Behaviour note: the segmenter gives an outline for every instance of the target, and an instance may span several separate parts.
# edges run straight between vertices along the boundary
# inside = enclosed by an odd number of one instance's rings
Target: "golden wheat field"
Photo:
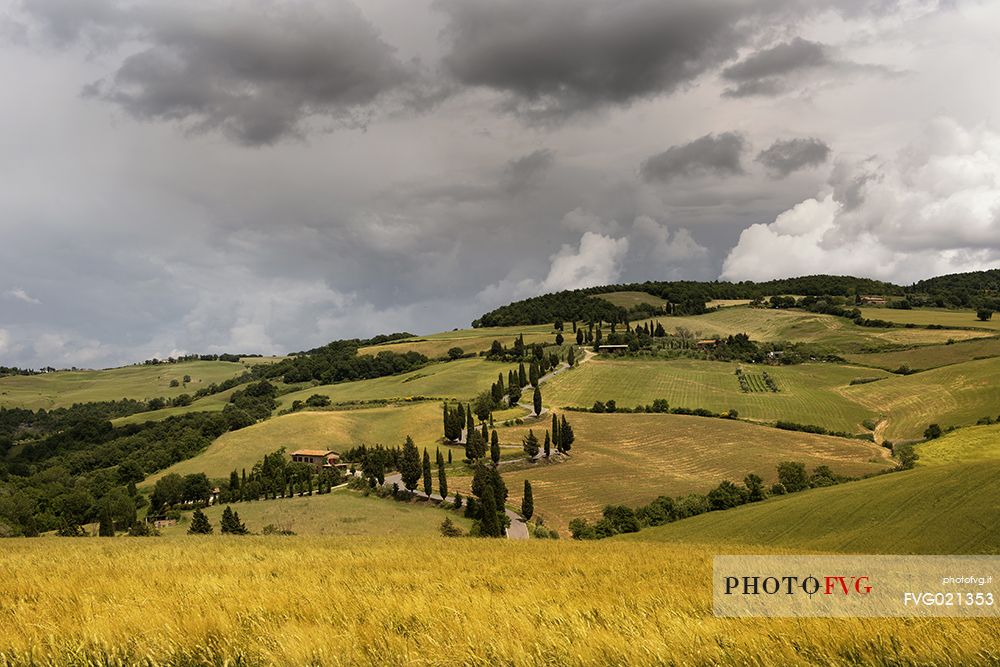
[[[356,665],[718,665],[986,665],[1000,662],[1000,621],[885,619],[738,620],[713,618],[710,609],[711,548],[622,542],[578,543],[563,541],[513,542],[438,538],[391,540],[373,539],[187,536],[155,539],[6,540],[0,559],[0,665]]]

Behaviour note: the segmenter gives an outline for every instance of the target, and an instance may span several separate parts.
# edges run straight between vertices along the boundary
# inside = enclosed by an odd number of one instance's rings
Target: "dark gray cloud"
[[[623,104],[674,90],[735,55],[737,46],[746,38],[739,27],[747,12],[747,3],[730,1],[712,2],[662,2],[651,0],[628,0],[612,3],[590,0],[552,0],[544,3],[533,0],[442,0],[439,5],[451,19],[446,34],[452,47],[444,59],[445,68],[464,85],[489,87],[509,94],[509,108],[538,119],[558,117],[611,104]]]
[[[640,173],[647,182],[668,182],[678,177],[695,177],[705,175],[727,176],[743,174],[742,156],[747,146],[746,140],[740,133],[726,132],[718,135],[706,135],[686,144],[672,146],[664,152],[650,157],[641,164]]]
[[[416,69],[398,60],[393,49],[350,2],[268,1],[249,6],[241,3],[230,6],[220,3],[147,3],[136,6],[93,0],[33,0],[25,6],[62,43],[97,33],[102,41],[132,39],[142,44],[110,76],[85,87],[85,95],[116,104],[132,117],[143,120],[177,122],[190,131],[220,130],[243,145],[262,145],[305,134],[311,126],[364,127],[387,96],[415,83]],[[427,95],[409,95],[423,104]]]
[[[510,161],[504,170],[503,183],[504,190],[510,194],[516,194],[536,187],[554,162],[554,153],[547,149],[539,149],[520,158]]]
[[[756,160],[767,168],[772,177],[782,178],[802,168],[817,166],[827,161],[830,154],[830,147],[820,139],[814,138],[796,138],[788,140],[777,140],[769,147],[758,154]]]
[[[780,43],[754,53],[736,63],[725,68],[722,72],[722,79],[732,85],[724,91],[724,96],[737,98],[755,96],[776,96],[806,85],[814,78],[829,79],[839,75],[852,74],[859,75],[868,74],[895,75],[891,69],[878,65],[856,63],[837,55],[834,49],[822,43],[796,37],[789,41]]]

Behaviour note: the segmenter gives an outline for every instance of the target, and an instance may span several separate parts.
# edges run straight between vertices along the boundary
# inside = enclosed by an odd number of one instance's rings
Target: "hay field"
[[[554,343],[555,333],[551,325],[526,325],[514,327],[492,327],[458,330],[427,335],[392,343],[361,348],[358,353],[374,355],[382,351],[390,351],[401,353],[416,351],[432,359],[446,358],[449,349],[459,347],[466,353],[477,354],[481,351],[489,350],[494,340],[498,340],[508,347],[512,347],[514,340],[522,334],[527,345],[536,342],[550,345]]]
[[[549,523],[564,531],[570,519],[578,517],[594,518],[606,504],[641,505],[660,495],[674,496],[707,491],[726,479],[740,483],[748,473],[756,473],[770,483],[776,481],[776,464],[789,460],[804,462],[810,470],[818,465],[829,465],[835,472],[858,476],[886,468],[886,450],[867,442],[779,430],[736,421],[690,416],[655,414],[604,414],[566,413],[576,437],[570,457],[561,463],[522,463],[501,468],[511,494],[509,505],[519,508],[524,478],[532,482],[535,511]],[[500,443],[518,446],[530,426],[541,439],[549,425],[545,419],[532,425],[499,429]],[[449,479],[449,486],[466,492],[472,481],[456,477]]]
[[[439,538],[362,539],[293,537],[204,538],[186,537],[152,539],[10,540],[0,554],[0,595],[5,630],[0,636],[0,665],[35,665],[336,665],[781,665],[848,664],[917,665],[991,665],[1000,660],[997,619],[719,619],[712,617],[710,588],[712,548],[614,540],[583,544],[565,540],[517,542]]]
[[[296,400],[305,400],[313,394],[327,395],[335,403],[388,399],[403,399],[418,396],[467,400],[486,390],[497,380],[498,374],[503,373],[506,382],[507,372],[516,365],[476,359],[463,359],[455,361],[432,364],[420,369],[403,374],[353,382],[318,386],[283,395],[278,400],[281,408],[287,409]]]
[[[925,428],[933,422],[943,426],[968,426],[987,416],[995,418],[1000,414],[1000,385],[996,382],[1000,369],[1000,357],[943,367],[908,376],[895,376],[878,382],[844,388],[840,391],[846,398],[860,403],[888,417],[888,423],[884,436],[891,440],[920,438]]]
[[[441,522],[447,517],[464,530],[471,528],[471,520],[466,519],[459,513],[438,509],[424,501],[405,503],[371,496],[365,497],[359,493],[343,488],[327,494],[266,501],[234,503],[230,505],[251,532],[260,533],[265,526],[272,524],[280,528],[291,530],[298,535],[356,537],[376,536],[391,539],[403,537],[430,537],[438,535]],[[224,505],[217,505],[203,510],[216,531],[207,539],[226,540],[218,533]],[[190,525],[190,513],[184,513],[184,519],[175,526],[162,529],[165,537],[185,535]]]
[[[980,321],[975,310],[927,309],[923,308],[907,310],[874,307],[860,308],[865,318],[878,319],[904,324],[913,324],[921,326],[932,325],[960,328],[975,328],[996,331],[1000,331],[1000,316],[985,322]]]
[[[124,398],[143,400],[159,397],[172,398],[185,393],[192,394],[202,387],[229,379],[245,372],[246,367],[239,363],[211,361],[195,361],[173,364],[131,366],[101,371],[64,371],[32,376],[11,376],[0,378],[0,407],[21,407],[34,410],[68,407],[75,403],[117,400]],[[184,375],[191,375],[192,381],[185,387],[182,382]],[[172,379],[182,383],[177,387],[169,387]]]
[[[819,425],[834,431],[863,432],[862,421],[877,417],[879,409],[845,396],[842,391],[852,379],[889,375],[878,370],[831,364],[808,364],[764,368],[778,383],[781,392],[743,393],[735,374],[737,364],[688,360],[613,360],[595,359],[571,371],[560,374],[542,386],[545,405],[590,407],[596,401],[615,400],[621,407],[633,407],[638,404],[651,404],[654,399],[666,398],[672,407],[703,408],[719,412],[736,409],[742,418],[773,422],[779,420]],[[760,372],[756,366],[744,364],[746,372]]]
[[[638,291],[620,291],[616,292],[604,293],[591,295],[592,298],[601,299],[621,308],[631,309],[640,305],[649,305],[662,308],[668,304],[666,300],[660,297],[644,292]]]
[[[904,350],[878,353],[845,355],[845,359],[852,363],[893,371],[905,365],[915,371],[924,370],[981,359],[1000,356],[1000,338],[994,337],[961,341],[950,344],[933,345]]]
[[[170,473],[186,474],[203,472],[212,478],[227,477],[233,469],[249,468],[266,454],[283,447],[289,452],[299,449],[326,449],[341,451],[361,444],[374,445],[401,446],[407,434],[413,437],[418,447],[433,450],[442,434],[442,414],[440,404],[431,401],[406,405],[329,411],[307,411],[275,417],[246,428],[223,434],[198,456],[177,463],[145,480],[147,485]],[[456,448],[456,454],[464,455],[464,449]]]
[[[716,543],[779,546],[784,548],[863,553],[901,553],[942,554],[965,553],[1000,554],[1000,483],[1000,460],[928,466],[826,488],[813,489],[721,512],[712,512],[628,536],[627,540],[684,543]]]

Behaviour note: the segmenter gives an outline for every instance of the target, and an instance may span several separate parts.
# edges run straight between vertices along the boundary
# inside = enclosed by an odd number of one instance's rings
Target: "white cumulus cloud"
[[[823,273],[862,275],[904,283],[940,274],[1000,267],[1000,135],[986,129],[966,129],[951,119],[939,118],[930,123],[922,137],[890,160],[871,158],[855,165],[841,164],[834,170],[830,191],[802,202],[776,217],[772,223],[749,226],[724,262],[721,278],[732,280],[760,280],[797,275]]]
[[[5,292],[6,295],[10,297],[29,304],[41,304],[40,300],[33,297],[22,288],[16,287]]]

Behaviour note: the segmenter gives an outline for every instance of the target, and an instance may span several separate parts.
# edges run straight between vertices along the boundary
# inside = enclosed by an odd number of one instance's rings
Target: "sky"
[[[1000,2],[899,0],[165,0],[0,0],[0,348],[0,365],[103,367],[189,353],[282,353],[315,347],[334,339],[405,330],[419,334],[461,327],[496,306],[541,293],[608,283],[674,279],[745,280],[823,273],[869,276],[905,284],[932,275],[1000,266],[1000,94],[995,71],[1000,58]]]

